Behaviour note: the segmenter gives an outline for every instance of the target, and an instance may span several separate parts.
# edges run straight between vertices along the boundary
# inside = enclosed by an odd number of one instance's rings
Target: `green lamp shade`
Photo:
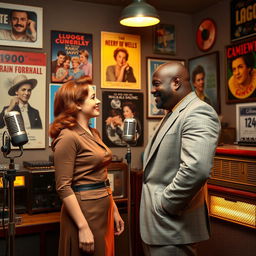
[[[142,0],[137,0],[123,9],[120,20],[120,23],[125,26],[138,27],[142,27],[151,26],[156,24],[160,22],[159,17],[154,7],[146,3]]]

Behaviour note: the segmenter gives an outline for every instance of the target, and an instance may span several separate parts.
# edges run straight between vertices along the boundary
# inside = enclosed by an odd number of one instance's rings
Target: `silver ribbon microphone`
[[[136,137],[136,132],[137,122],[135,118],[126,118],[124,121],[123,135],[122,138],[125,142],[129,144],[129,143],[133,143],[135,142],[137,138]]]
[[[9,134],[11,138],[11,142],[13,146],[21,146],[27,143],[28,142],[28,138],[25,129],[23,119],[21,115],[18,111],[11,111],[7,113],[6,113],[4,117],[4,121],[7,127],[8,131]]]

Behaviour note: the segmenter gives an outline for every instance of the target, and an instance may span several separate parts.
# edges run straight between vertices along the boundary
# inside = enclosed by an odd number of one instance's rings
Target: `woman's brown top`
[[[61,199],[62,199],[73,194],[72,186],[76,185],[89,184],[101,182],[107,180],[107,171],[106,166],[111,162],[112,154],[109,148],[103,143],[97,130],[91,128],[92,136],[79,125],[71,129],[63,129],[53,143],[54,158],[56,189]],[[79,192],[82,200],[101,198],[109,194],[109,189],[105,188],[100,188],[100,189],[84,191]]]

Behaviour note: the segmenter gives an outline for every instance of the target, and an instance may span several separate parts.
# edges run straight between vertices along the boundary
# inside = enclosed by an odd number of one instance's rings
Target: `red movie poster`
[[[227,69],[227,103],[255,102],[256,98],[256,39],[255,37],[249,41],[239,43],[232,45],[226,47]]]
[[[51,55],[51,83],[63,83],[75,79],[93,79],[92,68],[92,34],[78,33],[73,32],[55,31],[51,31],[51,48],[52,46]]]

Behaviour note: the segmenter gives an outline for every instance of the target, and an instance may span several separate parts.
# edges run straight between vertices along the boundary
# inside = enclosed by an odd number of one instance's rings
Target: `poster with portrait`
[[[23,47],[36,48],[42,48],[43,44],[43,21],[42,23],[43,9],[38,7],[23,5],[9,4],[1,2],[0,5],[0,45],[11,46]]]
[[[154,53],[161,54],[167,54],[174,55],[176,54],[176,50],[175,31],[175,25],[165,24],[160,23],[153,27],[153,49]]]
[[[216,112],[220,114],[220,107],[219,84],[219,54],[220,53],[216,52],[211,53],[195,57],[188,60],[188,64],[190,76],[190,81],[193,89],[200,98],[212,106],[216,111]]]
[[[231,30],[231,41],[234,41],[250,37],[251,36],[256,35],[256,1],[254,0],[233,0],[230,2],[231,8],[230,7],[231,12],[230,17],[231,17],[231,21],[230,23],[231,27],[230,32]]]
[[[174,59],[158,58],[147,57],[147,117],[150,118],[162,118],[164,115],[165,114],[163,109],[157,109],[155,99],[151,92],[152,90],[152,77],[154,72],[157,68],[160,65],[166,63],[170,61],[177,61],[184,65],[185,65],[185,61],[183,60]]]
[[[131,89],[141,89],[141,52],[140,37],[139,35],[125,34],[116,33],[108,32],[101,32],[101,87],[104,88]]]
[[[123,126],[125,118],[135,118],[137,122],[137,129],[136,135],[137,139],[134,146],[143,146],[143,93],[127,92],[104,91],[102,95],[103,114],[102,118],[103,140],[106,145],[110,147],[123,147],[127,144],[122,140]]]
[[[49,84],[49,126],[54,120],[54,103],[55,95],[58,90],[62,85],[63,84]],[[89,124],[90,127],[95,128],[96,128],[96,118],[91,118]],[[96,86],[94,85],[92,85],[94,90],[95,90],[96,93]],[[51,140],[49,137],[49,145],[51,145]]]
[[[227,79],[226,92],[226,102],[231,103],[256,102],[256,37],[249,40],[230,45],[226,47],[227,69],[226,75]]]
[[[45,148],[45,136],[46,130],[45,123],[45,112],[46,108],[45,104],[46,100],[46,53],[41,53],[0,50],[0,78],[1,84],[0,107],[0,137],[6,129],[4,121],[4,116],[6,112],[12,111],[16,111],[20,112],[23,118],[26,131],[28,136],[29,142],[23,146],[25,149],[40,148]]]
[[[73,32],[55,31],[51,31],[51,83],[63,83],[75,79],[93,79],[92,68],[92,62],[93,58],[92,53],[92,34],[79,33]]]

